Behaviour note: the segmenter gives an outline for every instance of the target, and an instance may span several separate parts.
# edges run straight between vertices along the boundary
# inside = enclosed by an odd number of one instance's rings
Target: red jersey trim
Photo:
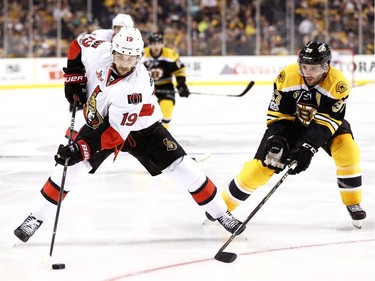
[[[73,60],[77,58],[77,57],[81,52],[81,48],[79,44],[77,39],[76,39],[71,42],[68,53],[68,60]]]
[[[120,135],[114,128],[110,126],[109,128],[105,130],[103,134],[101,136],[101,149],[111,149],[123,143],[124,141]]]
[[[193,198],[198,204],[199,205],[205,205],[212,201],[215,196],[217,192],[217,189],[210,179],[206,178],[206,180],[204,184],[197,190],[193,192],[191,192],[191,194]]]
[[[140,117],[145,116],[151,116],[154,112],[155,106],[151,104],[144,104],[142,107],[142,108],[139,114]]]

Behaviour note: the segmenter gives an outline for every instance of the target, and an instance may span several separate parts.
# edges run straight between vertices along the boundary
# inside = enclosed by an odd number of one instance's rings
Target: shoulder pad
[[[170,48],[164,47],[163,49],[162,56],[166,57],[167,58],[175,61],[176,60],[179,58],[179,54],[177,52]]]

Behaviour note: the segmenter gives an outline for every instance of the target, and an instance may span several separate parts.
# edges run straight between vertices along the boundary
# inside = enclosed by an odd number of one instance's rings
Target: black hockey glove
[[[57,153],[55,156],[55,161],[59,164],[64,165],[66,159],[69,159],[68,165],[70,166],[75,164],[81,161],[90,159],[91,155],[91,151],[89,146],[85,141],[81,139],[76,142],[73,142],[72,144],[64,146],[65,145],[60,145],[58,149]]]
[[[294,175],[306,170],[309,166],[311,162],[312,158],[317,151],[313,146],[305,142],[300,146],[292,150],[291,151],[287,157],[287,164],[290,164],[295,161],[297,162],[297,166],[295,168],[290,174]]]
[[[177,89],[180,96],[181,97],[185,97],[187,98],[190,94],[190,92],[186,84],[185,83],[181,83],[177,85]]]
[[[85,104],[87,100],[87,91],[86,87],[87,79],[85,75],[83,70],[80,67],[70,68],[63,67],[64,75],[63,74],[64,79],[65,95],[70,104],[73,104],[74,100],[76,100],[81,104]]]
[[[266,166],[276,171],[275,172],[275,173],[279,173],[280,171],[284,170],[286,164],[282,162],[283,158],[283,156],[287,154],[289,149],[288,143],[284,137],[276,135],[271,135],[267,140],[265,148],[266,153],[265,158],[263,162]]]
[[[186,84],[186,77],[184,76],[178,76],[177,78],[176,76],[177,85],[177,89],[180,96],[181,97],[188,97],[190,94],[190,92]]]

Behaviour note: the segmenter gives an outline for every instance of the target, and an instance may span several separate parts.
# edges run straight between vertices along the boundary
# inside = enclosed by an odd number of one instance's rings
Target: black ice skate
[[[31,214],[30,214],[21,225],[14,230],[14,233],[21,241],[26,242],[27,242],[32,235],[33,235],[43,222],[43,221],[38,220]]]
[[[346,206],[349,213],[353,221],[352,222],[355,227],[360,229],[362,226],[362,222],[366,217],[366,213],[359,204],[354,204],[356,205],[350,205]]]
[[[215,219],[207,212],[205,212],[205,214],[208,220],[213,222],[217,220]]]
[[[214,219],[209,213],[205,213],[208,220],[213,221],[217,221],[229,232],[233,234],[237,229],[241,226],[242,222],[235,218],[233,216],[229,211],[225,211],[227,212],[222,216],[217,219]],[[245,229],[247,227],[244,227],[238,235],[242,233]]]

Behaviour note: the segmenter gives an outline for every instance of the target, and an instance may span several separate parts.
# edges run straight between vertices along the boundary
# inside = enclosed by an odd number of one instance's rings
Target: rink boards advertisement
[[[291,63],[296,62],[297,56],[212,56],[210,57],[181,57],[181,61],[185,64],[188,84],[194,86],[201,86],[224,85],[228,86],[245,84],[252,80],[259,84],[268,84],[272,83],[282,68]],[[63,74],[62,69],[66,64],[66,58],[20,58],[16,59],[0,59],[0,89],[9,88],[50,87],[63,87]],[[354,56],[354,62],[352,56],[343,55],[333,63],[344,73],[349,81],[354,81],[359,84],[375,81],[375,55],[358,55]]]

